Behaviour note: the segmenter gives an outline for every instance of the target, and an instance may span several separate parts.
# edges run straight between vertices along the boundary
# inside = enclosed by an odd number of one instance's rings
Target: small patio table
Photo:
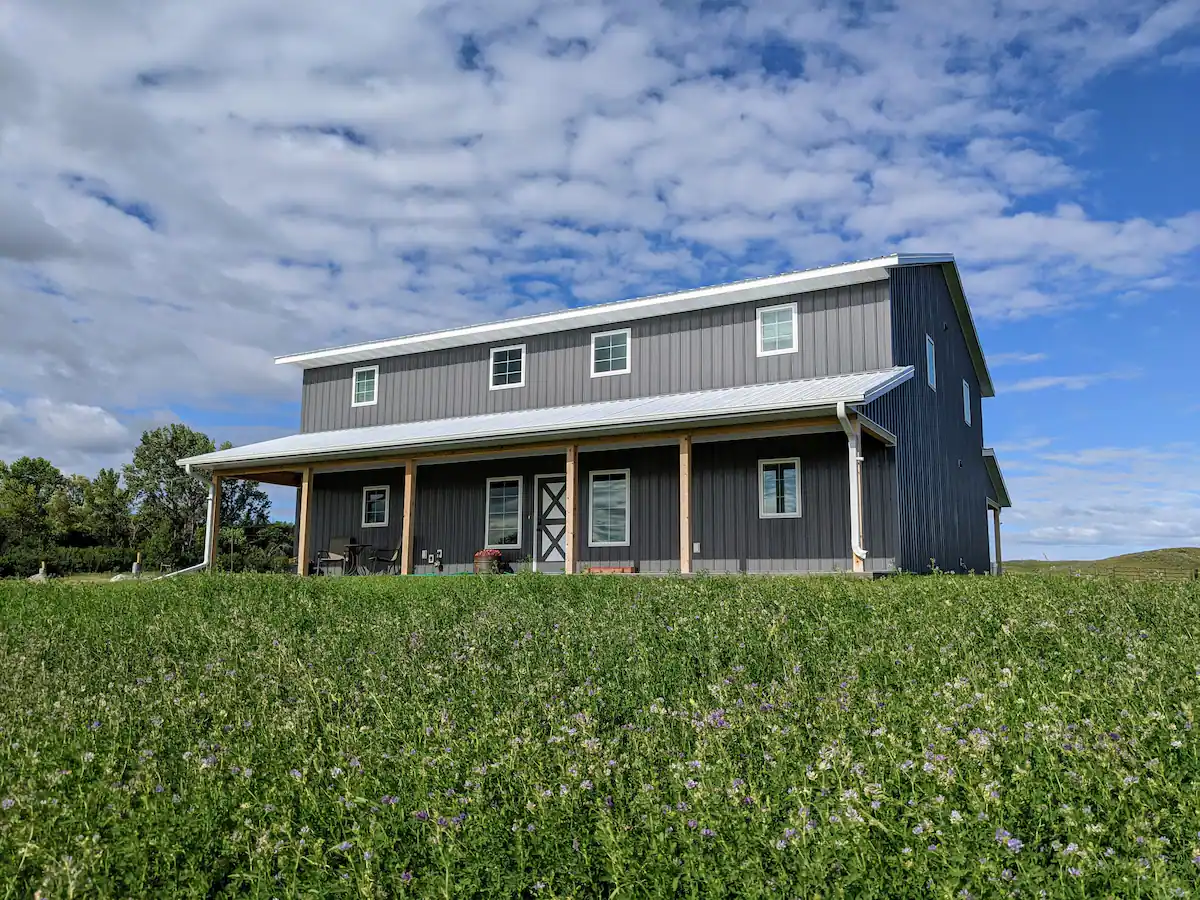
[[[354,575],[364,575],[369,574],[365,566],[360,561],[360,556],[362,551],[370,548],[371,545],[359,543],[351,543],[346,545],[346,562],[345,569],[347,574]]]

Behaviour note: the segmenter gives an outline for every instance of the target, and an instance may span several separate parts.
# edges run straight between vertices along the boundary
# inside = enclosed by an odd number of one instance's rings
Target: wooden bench
[[[586,572],[594,574],[634,574],[636,570],[634,566],[587,566]]]

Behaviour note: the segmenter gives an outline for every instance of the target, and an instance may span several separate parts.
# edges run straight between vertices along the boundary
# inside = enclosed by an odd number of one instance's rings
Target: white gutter
[[[210,556],[212,544],[210,538],[213,525],[214,509],[214,487],[210,482],[206,507],[206,517],[203,559],[201,563],[187,568],[171,572],[152,580],[161,580],[205,569],[209,566],[211,561]],[[189,463],[185,468],[186,473],[191,474],[191,467]]]
[[[863,460],[860,450],[860,439],[859,434],[851,423],[846,413],[846,403],[840,400],[837,404],[837,416],[848,439],[850,491],[849,489],[851,545],[852,553],[858,560],[865,561],[867,557],[867,551],[859,545],[860,526],[859,517],[860,504],[859,491],[859,468]]]

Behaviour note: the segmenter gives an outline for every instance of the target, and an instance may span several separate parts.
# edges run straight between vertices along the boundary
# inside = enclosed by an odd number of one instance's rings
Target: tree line
[[[145,572],[179,568],[202,561],[209,483],[176,465],[176,460],[218,449],[207,435],[178,423],[144,432],[131,460],[120,469],[102,468],[94,478],[64,473],[45,458],[22,457],[8,464],[0,459],[0,576],[24,576],[35,573],[44,561],[49,573],[128,571],[140,551]],[[270,520],[271,501],[256,481],[231,481],[223,484],[218,566],[243,570],[286,570],[293,551],[293,525]]]

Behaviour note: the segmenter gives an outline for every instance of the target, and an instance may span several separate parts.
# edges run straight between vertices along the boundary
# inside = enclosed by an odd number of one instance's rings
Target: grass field
[[[1110,574],[1114,572],[1136,577],[1141,574],[1170,573],[1185,575],[1200,569],[1200,548],[1182,547],[1144,551],[1094,560],[1081,561],[1017,560],[1005,563],[1005,571],[1010,574]]]
[[[0,584],[0,897],[109,897],[977,897],[1190,896],[1200,876],[1200,762],[1195,721],[1200,695],[1197,586],[1082,579],[926,577],[871,582],[842,579],[538,577],[359,579],[215,576],[146,584]]]

